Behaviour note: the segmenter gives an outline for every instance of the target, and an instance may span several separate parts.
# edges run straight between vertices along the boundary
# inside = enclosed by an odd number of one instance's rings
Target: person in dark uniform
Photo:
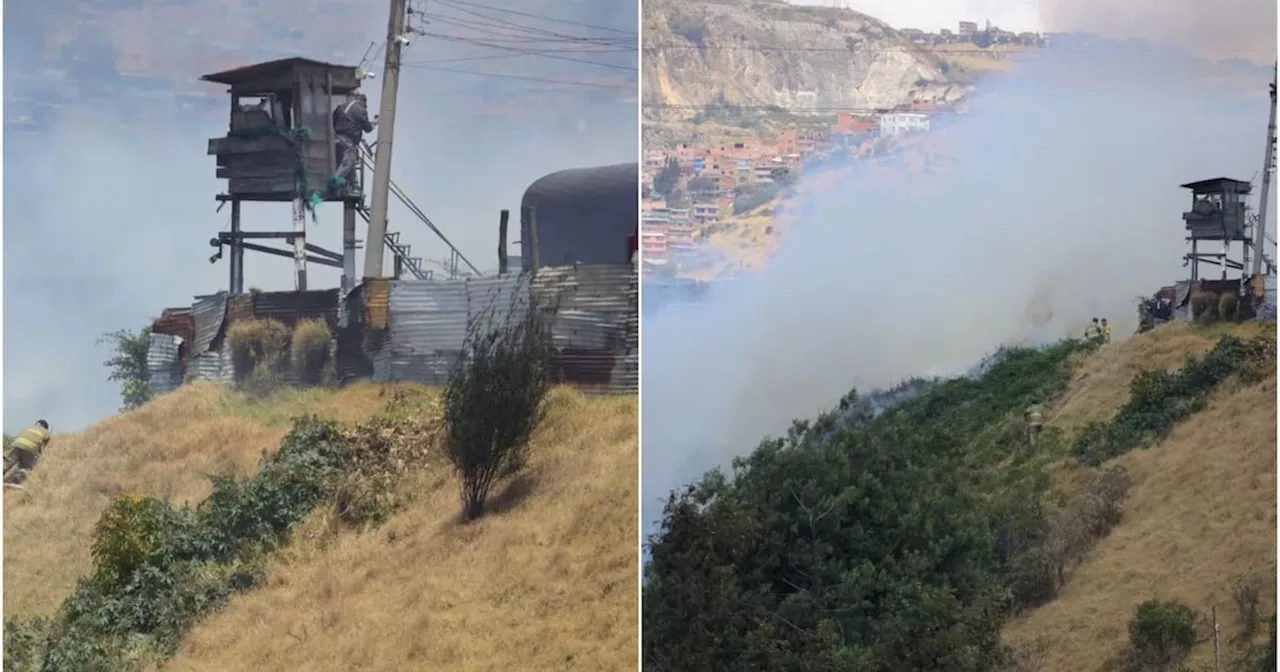
[[[336,175],[346,180],[346,187],[349,192],[358,191],[357,176],[357,167],[360,163],[360,150],[363,134],[372,132],[378,123],[377,117],[370,120],[367,107],[367,97],[363,94],[356,94],[350,101],[337,107],[333,112],[333,125],[335,136],[335,152],[337,163]]]

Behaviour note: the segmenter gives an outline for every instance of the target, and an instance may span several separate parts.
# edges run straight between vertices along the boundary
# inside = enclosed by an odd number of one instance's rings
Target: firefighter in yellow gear
[[[1101,337],[1102,343],[1106,344],[1111,342],[1111,337],[1112,329],[1105,318],[1101,320]]]
[[[1028,432],[1029,442],[1034,443],[1040,434],[1043,428],[1043,410],[1039,404],[1033,404],[1026,409],[1025,413]]]
[[[1098,318],[1095,317],[1085,330],[1084,335],[1086,341],[1091,341],[1099,339],[1101,336],[1101,329]]]
[[[48,422],[42,419],[31,426],[23,430],[10,444],[9,448],[10,454],[6,456],[5,482],[22,482],[35,466],[43,450],[50,440],[50,431]]]

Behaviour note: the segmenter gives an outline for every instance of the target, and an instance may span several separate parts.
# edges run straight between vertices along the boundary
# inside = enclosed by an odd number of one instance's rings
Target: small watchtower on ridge
[[[1190,266],[1190,279],[1193,283],[1200,280],[1199,265],[1205,263],[1220,266],[1222,280],[1226,280],[1229,269],[1239,271],[1242,278],[1247,277],[1246,270],[1252,246],[1249,210],[1246,197],[1251,193],[1251,183],[1240,180],[1220,177],[1180,185],[1192,192],[1192,208],[1182,215],[1192,251],[1183,257]],[[1220,252],[1200,252],[1199,245],[1203,242],[1220,243]],[[1232,243],[1241,243],[1239,258],[1231,259]]]
[[[302,58],[289,58],[254,64],[201,77],[202,81],[227,85],[230,96],[230,118],[227,136],[209,140],[207,154],[217,158],[216,177],[227,180],[226,193],[217,195],[217,201],[231,203],[231,231],[222,233],[210,243],[219,249],[211,261],[221,258],[223,245],[231,247],[230,292],[235,295],[244,291],[243,253],[246,249],[295,259],[295,289],[306,290],[306,262],[343,268],[346,288],[355,282],[355,215],[363,206],[360,184],[344,191],[330,186],[338,164],[332,122],[334,109],[358,92],[361,78],[357,68]],[[341,202],[344,206],[343,254],[338,254],[305,242],[306,214],[325,202]],[[241,202],[293,202],[293,230],[277,232],[245,232],[241,230]],[[247,243],[246,239],[282,239],[293,244],[291,251]],[[363,182],[363,159],[356,164],[361,167],[358,182]]]
[[[298,177],[304,177],[306,188],[318,191],[325,201],[345,200],[328,189],[337,164],[332,126],[332,111],[358,91],[360,82],[356,67],[331,64],[303,58],[290,58],[256,64],[203,76],[200,80],[228,85],[231,102],[228,136],[209,140],[208,154],[217,157],[217,177],[228,180],[228,199],[255,201],[289,201],[295,198]]]

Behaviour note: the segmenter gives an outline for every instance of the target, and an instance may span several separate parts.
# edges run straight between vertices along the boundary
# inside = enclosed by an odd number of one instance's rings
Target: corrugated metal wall
[[[1258,318],[1264,320],[1275,321],[1277,318],[1277,275],[1267,275],[1264,282],[1264,291],[1263,304],[1258,313]]]
[[[153,397],[162,395],[172,391],[183,383],[184,364],[180,356],[180,347],[183,341],[181,337],[165,334],[152,333],[149,338],[149,347],[147,353],[147,365],[150,391]]]
[[[304,317],[321,317],[334,328],[339,380],[344,383],[367,377],[379,382],[403,381],[432,385],[443,385],[464,347],[470,320],[482,319],[498,325],[510,320],[513,309],[523,309],[526,293],[532,288],[542,306],[556,310],[551,327],[557,354],[555,360],[559,380],[591,391],[625,393],[638,390],[638,276],[633,266],[583,266],[541,269],[536,275],[518,274],[449,281],[374,280],[351,291],[340,304],[338,290],[256,293],[229,298],[225,293],[197,298],[193,306],[194,340],[188,349],[186,371],[189,378],[233,383],[234,371],[225,337],[229,323],[255,318],[273,318],[291,326]],[[170,341],[155,342],[156,366],[162,368]],[[162,375],[158,385],[175,384]]]
[[[470,320],[479,319],[502,325],[522,305],[519,300],[530,284],[542,305],[556,310],[552,331],[557,351],[556,363],[562,380],[594,391],[626,393],[638,388],[637,274],[631,266],[581,266],[540,270],[532,279],[527,273],[443,282],[401,280],[390,283],[387,345],[372,354],[375,381],[400,381],[436,385],[444,383],[463,349]]]

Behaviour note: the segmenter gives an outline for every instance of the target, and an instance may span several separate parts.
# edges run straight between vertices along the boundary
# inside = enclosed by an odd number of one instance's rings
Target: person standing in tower
[[[348,102],[335,108],[333,112],[333,126],[335,137],[335,153],[337,161],[336,177],[341,177],[345,182],[345,187],[348,193],[357,193],[360,187],[357,183],[357,167],[360,163],[360,150],[363,134],[372,132],[378,123],[377,116],[370,120],[367,107],[367,97],[359,92]]]

